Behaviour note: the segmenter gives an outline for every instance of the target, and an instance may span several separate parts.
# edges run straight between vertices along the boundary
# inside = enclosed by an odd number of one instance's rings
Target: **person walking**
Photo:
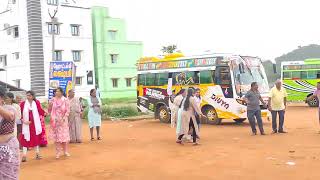
[[[184,98],[186,95],[186,91],[185,89],[181,89],[176,95],[176,96],[173,101],[173,105],[171,111],[171,126],[172,128],[176,127],[177,123],[177,121],[178,111]]]
[[[55,94],[54,98],[51,99],[48,110],[51,115],[50,124],[50,130],[49,135],[51,139],[55,142],[56,148],[56,159],[59,159],[61,154],[61,150],[63,150],[64,155],[67,157],[71,156],[70,155],[67,148],[68,143],[70,140],[69,129],[68,120],[70,112],[70,107],[68,99],[64,97],[64,93],[63,89],[59,87],[55,90]]]
[[[246,94],[244,98],[247,104],[247,115],[252,131],[252,135],[257,135],[256,124],[256,120],[260,131],[260,133],[261,135],[265,135],[264,129],[263,128],[263,124],[261,116],[260,101],[266,108],[266,104],[263,100],[258,90],[259,87],[258,86],[257,82],[252,82],[251,84],[251,88]]]
[[[82,114],[81,108],[81,104],[78,98],[75,97],[75,95],[74,90],[69,90],[69,94],[68,92],[69,97],[68,97],[70,105],[69,125],[70,143],[80,143],[82,142],[81,137],[82,126],[81,117],[81,112]]]
[[[18,180],[19,174],[20,165],[19,150],[19,144],[17,138],[16,139],[14,133],[15,123],[15,108],[9,105],[5,105],[4,103],[6,90],[2,87],[0,85],[0,179],[3,180]]]
[[[17,138],[19,138],[21,133],[22,133],[22,122],[20,117],[20,121],[17,122]],[[15,103],[18,105],[19,105],[20,112],[20,116],[22,116],[21,113],[20,103],[22,102],[22,97],[20,95],[16,95],[15,99]],[[20,149],[22,149],[22,147],[20,144]]]
[[[196,104],[199,108],[200,109],[201,109],[202,97],[201,99],[200,90],[201,89],[197,88],[195,90],[195,97],[194,95]],[[200,120],[201,120],[200,116],[196,113],[195,115],[196,119],[199,129],[200,132],[200,122],[201,124]]]
[[[14,94],[10,92],[9,91],[6,95],[5,102],[6,105],[9,105],[14,107],[16,111],[15,112],[15,120],[16,124],[14,134],[17,136],[15,137],[19,137],[20,133],[18,133],[18,130],[17,125],[20,124],[21,124],[21,110],[20,105],[15,102]]]
[[[201,111],[199,107],[197,106],[195,98],[193,96],[194,92],[193,89],[189,88],[187,94],[187,96],[183,102],[183,110],[181,114],[182,122],[182,132],[179,136],[177,142],[178,143],[182,144],[182,139],[184,135],[188,135],[189,129],[189,127],[192,127],[194,130],[192,134],[193,144],[194,145],[199,145],[199,143],[197,143],[197,136],[200,137],[199,134],[198,127],[195,116],[195,112],[201,116],[204,116]]]
[[[36,159],[38,160],[42,159],[42,155],[41,157],[40,152],[39,146],[41,141],[41,134],[43,130],[41,124],[40,116],[45,116],[46,112],[42,109],[40,102],[36,100],[35,93],[32,91],[27,91],[26,96],[27,94],[27,100],[23,101],[20,105],[22,117],[22,133],[19,138],[21,146],[23,147],[23,151],[22,162],[26,162],[27,160],[26,156],[27,154],[28,148],[34,148],[35,146],[36,155]]]
[[[100,98],[97,96],[96,91],[95,89],[91,89],[90,94],[90,98],[88,103],[89,105],[88,119],[89,123],[90,133],[91,137],[91,141],[93,141],[94,140],[93,133],[94,128],[96,128],[97,136],[97,140],[101,140],[100,134],[101,120],[101,106],[102,106]]]
[[[287,94],[286,90],[282,87],[282,83],[281,80],[277,80],[275,83],[275,85],[270,91],[269,95],[268,108],[272,115],[272,124],[273,134],[278,133],[287,133],[283,128],[284,122],[284,118],[287,100]],[[279,116],[279,129],[277,129],[277,113]]]

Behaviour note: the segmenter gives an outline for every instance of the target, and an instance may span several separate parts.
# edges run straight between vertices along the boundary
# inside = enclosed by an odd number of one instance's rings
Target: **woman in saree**
[[[19,144],[17,139],[14,134],[14,129],[16,125],[15,118],[15,108],[9,105],[4,105],[5,89],[0,86],[0,180],[18,180],[19,168],[20,164],[19,151]]]

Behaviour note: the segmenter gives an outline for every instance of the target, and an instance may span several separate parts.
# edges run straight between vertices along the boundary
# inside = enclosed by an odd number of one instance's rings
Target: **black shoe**
[[[283,131],[277,131],[280,133],[286,133],[288,132],[281,130]]]

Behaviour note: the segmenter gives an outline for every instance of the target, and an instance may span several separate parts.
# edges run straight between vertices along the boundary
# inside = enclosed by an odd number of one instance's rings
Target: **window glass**
[[[155,84],[155,74],[146,74],[146,86],[154,86]]]
[[[283,78],[286,79],[291,79],[291,72],[283,72]]]
[[[214,71],[210,70],[206,71],[201,71],[200,74],[200,83],[203,84],[208,84],[213,83],[214,75]]]
[[[218,68],[217,69],[216,80],[216,84],[227,85],[231,84],[231,78],[230,74],[229,67],[220,67]],[[243,75],[246,73],[241,74]]]
[[[156,74],[156,80],[155,85],[160,86],[167,85],[168,81],[168,73],[160,73]]]
[[[307,71],[308,75],[308,79],[316,79],[317,77],[317,71]]]
[[[292,74],[292,78],[295,79],[300,79],[301,77],[301,72],[299,71],[293,71]]]
[[[145,85],[146,83],[146,78],[145,74],[141,74],[139,75],[138,76],[138,85]]]
[[[308,78],[308,74],[307,71],[301,71],[301,79],[307,79]]]
[[[173,84],[176,85],[189,85],[198,84],[199,82],[199,78],[198,74],[200,73],[196,72],[176,72],[174,73],[173,74]]]

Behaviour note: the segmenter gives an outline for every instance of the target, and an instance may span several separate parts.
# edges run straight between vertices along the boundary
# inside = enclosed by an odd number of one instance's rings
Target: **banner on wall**
[[[54,95],[54,90],[59,87],[61,87],[64,91],[67,97],[68,95],[68,91],[74,87],[75,76],[76,68],[73,62],[69,61],[58,61],[54,62],[50,62],[49,79],[49,95],[48,99],[50,100]]]

